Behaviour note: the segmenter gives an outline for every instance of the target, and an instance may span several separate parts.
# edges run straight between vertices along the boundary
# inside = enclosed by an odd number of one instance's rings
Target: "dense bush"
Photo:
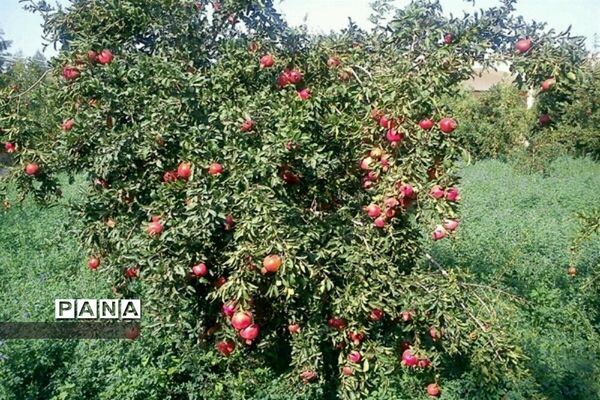
[[[487,91],[477,95],[466,89],[455,101],[453,109],[461,122],[461,139],[463,147],[469,152],[470,157],[477,159],[505,159],[511,156],[515,152],[523,152],[528,144],[527,135],[530,129],[530,122],[535,116],[532,110],[527,110],[526,99],[523,95],[522,90],[510,84],[497,84]]]
[[[457,228],[459,194],[456,161],[461,153],[451,109],[442,100],[456,95],[460,83],[471,76],[473,61],[489,65],[500,59],[512,61],[519,84],[535,84],[549,75],[577,71],[585,55],[581,41],[566,34],[555,34],[512,15],[514,1],[458,19],[445,17],[437,1],[415,1],[402,10],[392,10],[387,2],[376,3],[375,29],[368,33],[351,25],[340,34],[315,37],[289,29],[268,1],[229,1],[208,6],[194,1],[147,0],[74,2],[68,10],[50,11],[44,1],[30,7],[44,13],[46,35],[63,43],[63,51],[51,61],[53,77],[38,87],[46,100],[44,113],[21,104],[21,95],[8,91],[0,99],[0,138],[17,160],[9,178],[21,191],[48,202],[61,194],[59,174],[84,175],[88,183],[72,207],[78,223],[75,227],[91,259],[90,267],[110,280],[117,296],[142,296],[148,334],[160,338],[157,353],[186,360],[174,390],[188,392],[189,370],[210,374],[203,362],[214,359],[215,379],[225,380],[223,397],[235,396],[241,382],[258,370],[281,377],[299,397],[366,397],[373,392],[380,397],[414,398],[436,390],[436,384],[459,379],[457,385],[467,397],[496,398],[500,387],[508,393],[528,375],[509,320],[489,312],[490,292],[466,281],[469,277],[438,264],[422,264],[424,238],[443,239]],[[157,374],[143,375],[147,385],[130,382],[128,374],[111,388],[110,397],[164,396],[163,385],[178,378],[163,375],[168,362],[156,364]],[[509,303],[497,301],[499,309],[510,309]],[[120,360],[121,372],[132,360]],[[187,356],[195,348],[198,358]]]
[[[528,110],[523,90],[508,84],[498,84],[480,95],[476,95],[467,90],[454,100],[453,108],[462,125],[461,143],[474,159],[484,159],[488,158],[501,159],[511,158],[519,161],[522,168],[542,170],[555,158],[565,155],[591,157],[598,160],[600,156],[600,136],[598,129],[600,118],[600,110],[597,99],[600,94],[600,66],[591,61],[584,64],[578,74],[565,74],[562,80],[557,80],[550,90],[557,93],[556,97],[546,98],[547,94],[537,90],[535,106]],[[555,112],[551,117],[553,121],[549,126],[540,128],[538,118],[546,112],[549,102],[553,105]]]

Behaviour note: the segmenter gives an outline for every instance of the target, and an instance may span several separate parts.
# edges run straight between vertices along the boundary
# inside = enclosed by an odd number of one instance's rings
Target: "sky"
[[[326,32],[340,29],[347,25],[349,16],[361,27],[369,27],[368,18],[370,14],[369,0],[276,0],[277,7],[292,25],[302,24],[305,17],[307,25],[312,32]],[[587,36],[587,47],[591,50],[594,32],[600,35],[600,0],[519,0],[515,10],[527,19],[547,22],[549,27],[562,31],[572,24],[572,34]],[[25,56],[32,56],[38,50],[42,49],[42,42],[41,18],[23,10],[18,0],[0,0],[0,28],[4,33],[4,38],[13,42],[9,52],[14,53],[21,52]],[[465,0],[440,0],[445,11],[457,15],[462,15],[462,11],[473,11],[473,5]],[[497,5],[499,0],[475,0],[476,9]],[[50,45],[44,53],[48,58],[55,54]],[[407,4],[410,0],[396,0],[396,5],[400,7]],[[61,4],[68,4],[68,0],[58,0]],[[52,5],[56,0],[48,0]]]

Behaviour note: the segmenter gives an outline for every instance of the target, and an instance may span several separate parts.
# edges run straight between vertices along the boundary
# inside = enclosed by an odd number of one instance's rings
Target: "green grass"
[[[476,280],[514,293],[525,299],[525,303],[513,317],[514,325],[529,360],[526,364],[531,370],[543,394],[549,399],[600,399],[600,385],[597,379],[600,374],[600,323],[596,309],[600,295],[597,284],[585,290],[580,290],[581,285],[589,278],[600,271],[600,241],[597,236],[586,242],[576,262],[578,273],[577,278],[569,278],[566,272],[569,262],[569,250],[571,242],[579,227],[576,213],[599,206],[598,191],[600,187],[600,164],[588,159],[565,159],[554,160],[544,175],[516,173],[517,168],[498,161],[481,161],[463,169],[461,225],[455,240],[436,242],[432,249],[433,256],[444,264],[470,271],[476,276]]]
[[[85,255],[81,252],[77,241],[64,232],[69,223],[64,205],[48,208],[41,208],[29,199],[21,204],[13,204],[9,210],[0,209],[0,276],[0,321],[50,321],[54,319],[54,298],[96,298],[101,295],[109,295],[107,283],[86,268]],[[77,195],[78,185],[66,187],[65,201]]]

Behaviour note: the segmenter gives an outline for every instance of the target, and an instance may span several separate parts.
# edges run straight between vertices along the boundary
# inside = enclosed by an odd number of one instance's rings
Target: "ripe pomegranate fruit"
[[[277,79],[277,84],[280,90],[281,89],[285,87],[291,83],[289,77],[289,71],[284,71],[280,73]]]
[[[543,126],[549,125],[551,121],[551,117],[549,115],[545,114],[541,115],[540,115],[538,119],[540,125]]]
[[[409,199],[414,197],[415,193],[415,191],[413,187],[409,184],[402,184],[399,188],[400,195],[401,197]]]
[[[299,324],[295,323],[294,324],[290,324],[288,327],[288,331],[292,334],[295,334],[300,332],[301,328]]]
[[[413,313],[410,311],[402,311],[401,313],[401,317],[404,322],[408,322],[412,320],[413,318]]]
[[[330,318],[328,321],[328,325],[332,328],[336,329],[341,330],[345,329],[346,325],[347,325],[345,320],[341,318]]]
[[[342,374],[346,376],[350,376],[353,375],[353,371],[351,367],[347,366],[344,366],[342,369]]]
[[[159,219],[155,219],[148,225],[147,232],[150,236],[156,236],[160,235],[163,230],[163,226]],[[157,217],[152,217],[155,218],[159,218]]]
[[[394,129],[389,129],[386,134],[386,138],[390,143],[394,144],[398,144],[403,138],[403,134]]]
[[[233,217],[234,216],[230,214],[226,216],[224,224],[224,230],[227,231],[233,230],[235,227],[235,221]]]
[[[555,79],[547,79],[543,81],[541,85],[541,90],[543,91],[547,91],[551,89],[553,85],[557,82],[556,81]]]
[[[40,169],[40,167],[35,163],[30,163],[25,166],[25,172],[27,175],[34,176],[38,174]]]
[[[451,118],[443,118],[439,123],[439,127],[442,132],[448,134],[452,132],[456,129],[457,125],[456,121]]]
[[[16,148],[15,144],[8,142],[4,144],[5,151],[8,153],[13,153],[16,149]]]
[[[383,316],[383,310],[376,308],[371,311],[370,316],[371,320],[376,321],[380,321]]]
[[[97,258],[93,257],[88,260],[88,266],[91,270],[95,270],[99,267],[100,263],[100,260]]]
[[[135,278],[137,277],[139,272],[138,268],[132,267],[128,267],[126,270],[125,275],[129,278]]]
[[[251,119],[246,119],[242,124],[240,128],[240,131],[246,133],[244,132],[248,132],[252,130],[255,124],[255,122]]]
[[[430,119],[424,119],[419,122],[419,124],[420,128],[424,130],[429,130],[434,126],[434,122]]]
[[[446,33],[443,38],[444,43],[450,45],[448,44],[452,44],[454,39],[453,35],[449,33]]]
[[[417,357],[413,355],[411,350],[407,348],[402,354],[402,359],[401,363],[406,366],[409,367],[413,367],[417,365],[418,361]]]
[[[219,175],[223,172],[223,168],[221,164],[217,163],[211,163],[208,169],[208,173],[211,175],[215,176]]]
[[[437,241],[438,240],[442,239],[447,236],[447,231],[441,225],[437,225],[435,229],[432,233],[432,239]]]
[[[430,196],[434,198],[435,199],[440,199],[444,197],[445,195],[445,193],[442,187],[438,185],[434,186],[433,186],[430,192]]]
[[[264,258],[263,262],[263,266],[267,272],[269,272],[273,273],[278,271],[282,264],[282,260],[280,256],[276,255],[269,255]]]
[[[427,386],[427,394],[432,397],[436,397],[440,395],[441,391],[438,385],[434,383],[432,383]]]
[[[524,38],[517,41],[516,45],[515,45],[517,53],[523,54],[527,52],[531,49],[532,45],[532,41],[528,38]]]
[[[305,101],[305,100],[309,100],[311,97],[311,93],[309,88],[303,88],[297,92],[299,99]]]
[[[294,185],[300,182],[300,177],[285,167],[280,174],[282,179],[285,183],[290,185]]]
[[[65,79],[69,80],[73,80],[79,77],[80,76],[80,72],[77,68],[70,66],[66,66],[63,68],[63,72],[62,74]]]
[[[213,283],[213,284],[216,288],[220,288],[222,286],[227,282],[227,278],[223,276],[219,276]]]
[[[235,344],[233,341],[229,340],[225,340],[221,341],[216,344],[216,349],[225,356],[227,357],[228,356],[233,352],[235,348]]]
[[[446,219],[444,222],[443,226],[446,230],[451,232],[455,230],[456,230],[459,225],[459,220],[457,219]]]
[[[241,338],[245,340],[248,345],[252,344],[253,340],[255,340],[258,336],[260,332],[260,328],[258,324],[253,324],[243,329],[239,332]]]
[[[274,64],[274,59],[272,55],[270,54],[268,54],[261,57],[260,62],[259,64],[261,69],[267,68],[271,68]]]
[[[299,376],[303,383],[306,384],[307,384],[316,380],[317,376],[317,375],[314,371],[310,370],[304,370]]]
[[[186,162],[183,162],[178,166],[177,171],[177,177],[184,180],[188,180],[191,177],[192,173],[191,164]]]
[[[362,170],[369,171],[373,162],[374,161],[372,157],[366,157],[362,159],[360,163],[360,167]]]
[[[111,51],[107,49],[103,49],[97,57],[97,62],[104,65],[110,63],[113,59],[113,55]]]
[[[381,217],[376,218],[374,222],[374,226],[377,228],[381,229],[385,227],[386,223],[386,219],[384,217],[380,216]]]
[[[454,187],[451,187],[446,190],[445,196],[447,201],[452,202],[456,202],[460,200],[460,197],[458,189]]]
[[[365,208],[365,211],[370,218],[376,218],[380,216],[382,211],[381,212],[381,208],[377,205],[375,204],[371,204]]]
[[[207,275],[208,271],[207,267],[204,263],[200,263],[198,264],[193,266],[191,270],[193,276],[198,277],[203,277]]]
[[[433,341],[436,341],[440,339],[441,337],[441,333],[437,328],[433,327],[432,326],[429,330],[429,335],[432,337]]]
[[[301,82],[303,78],[303,74],[299,71],[296,70],[292,70],[288,72],[288,79],[291,84],[297,84]]]
[[[383,128],[389,129],[393,129],[396,128],[397,124],[396,121],[384,115],[380,117],[379,121],[379,125]]]
[[[177,170],[173,170],[171,171],[166,171],[163,175],[163,182],[167,183],[176,181],[178,178],[178,172]]]
[[[138,338],[140,334],[140,328],[137,326],[127,326],[124,333],[126,338],[130,340],[134,340]]]
[[[361,353],[357,351],[352,351],[348,356],[348,361],[352,362],[353,363],[358,363],[361,361],[362,357]]]
[[[236,308],[236,303],[232,301],[222,305],[222,311],[227,317],[231,317],[234,315]]]
[[[362,332],[349,332],[348,334],[348,338],[356,345],[358,345],[364,340],[365,336],[366,335]]]
[[[64,121],[63,122],[61,126],[62,130],[66,131],[70,131],[73,127],[75,123],[73,119],[68,119]]]
[[[429,367],[431,363],[429,359],[427,358],[423,358],[425,359],[419,359],[417,365],[418,367],[423,369]]]
[[[252,321],[252,314],[249,312],[243,311],[239,311],[235,313],[231,319],[231,323],[233,327],[237,330],[241,330],[246,328],[251,325]]]
[[[399,204],[398,200],[397,199],[393,197],[389,197],[384,200],[384,203],[387,209],[392,209],[396,208]]]

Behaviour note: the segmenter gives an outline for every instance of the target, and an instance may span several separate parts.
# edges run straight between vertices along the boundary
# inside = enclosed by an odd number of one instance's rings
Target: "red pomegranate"
[[[75,123],[73,119],[68,119],[64,121],[63,122],[61,126],[62,130],[66,131],[70,131],[73,127]]]
[[[97,57],[97,62],[104,65],[105,64],[109,64],[113,59],[113,55],[111,51],[107,49],[103,49]]]
[[[272,67],[274,64],[274,59],[272,55],[271,54],[267,54],[267,55],[262,56],[259,64],[261,69],[268,68]]]
[[[193,266],[191,271],[193,276],[198,277],[203,277],[207,275],[208,271],[206,264],[202,263]]]
[[[445,195],[445,193],[442,187],[438,185],[434,186],[433,186],[430,192],[431,197],[432,197],[435,199],[440,199],[444,197]]]
[[[101,263],[99,259],[95,257],[88,259],[88,266],[91,270],[95,270],[99,267],[100,263]]]
[[[424,130],[429,130],[434,126],[434,122],[430,119],[424,119],[419,122],[419,126]]]
[[[527,52],[531,49],[532,45],[532,41],[528,38],[524,38],[517,41],[516,45],[515,45],[517,53],[523,54]]]
[[[440,395],[441,391],[438,385],[434,383],[427,385],[427,394],[432,397],[436,397]]]
[[[217,343],[216,346],[217,350],[225,356],[227,357],[228,356],[233,352],[235,348],[235,344],[233,341],[229,340],[224,340],[222,341]]]
[[[188,180],[191,177],[192,173],[191,164],[186,162],[180,163],[177,169],[177,177],[184,180]]]
[[[353,363],[358,363],[361,361],[362,357],[361,353],[357,351],[352,351],[348,356],[348,361],[352,362]]]
[[[252,344],[252,341],[256,339],[259,335],[260,331],[259,325],[255,324],[252,324],[245,328],[241,329],[239,333],[241,338],[245,340],[247,344]]]
[[[407,348],[402,354],[402,364],[408,367],[413,367],[417,365],[418,361],[417,357],[413,355],[411,350]]]
[[[236,308],[236,303],[232,301],[222,305],[222,311],[227,317],[231,317],[234,315]]]
[[[457,125],[456,121],[451,118],[443,118],[439,123],[439,127],[442,132],[448,134],[452,132],[456,129]]]
[[[370,218],[376,218],[380,216],[382,211],[381,212],[381,208],[377,205],[375,204],[371,204],[365,208],[365,210],[367,214]]]
[[[231,320],[231,323],[233,327],[237,330],[241,330],[246,328],[251,325],[252,321],[252,314],[249,312],[243,311],[239,311],[234,314]]]
[[[15,144],[8,142],[4,144],[5,151],[8,153],[13,153],[16,149],[16,148]]]
[[[214,176],[219,175],[223,172],[223,168],[221,164],[217,163],[213,163],[209,165],[208,172],[209,174]]]
[[[383,310],[376,308],[371,311],[370,316],[371,320],[376,321],[380,321],[383,316]]]
[[[30,163],[25,166],[25,172],[27,175],[34,176],[38,174],[40,169],[39,165],[35,163]]]

